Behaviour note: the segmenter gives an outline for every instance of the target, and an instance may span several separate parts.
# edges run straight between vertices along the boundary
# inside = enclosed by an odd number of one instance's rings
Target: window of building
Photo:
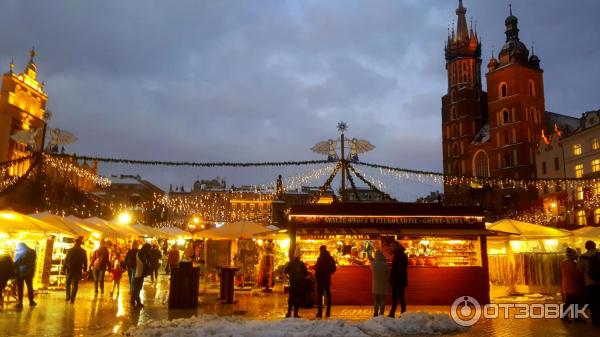
[[[578,200],[580,201],[584,199],[584,193],[583,186],[578,186],[576,189],[576,200]]]
[[[542,162],[542,174],[546,175],[545,174],[547,173],[546,166],[546,162]]]
[[[578,210],[576,214],[576,219],[577,225],[583,226],[586,225],[586,220],[585,211],[583,210]]]
[[[533,80],[530,79],[529,82],[529,96],[536,96],[535,89],[535,85],[533,81]]]
[[[502,155],[502,167],[506,167],[505,168],[514,166],[513,165],[513,158],[511,154],[512,153],[506,153]]]
[[[454,144],[453,149],[453,155],[456,156],[454,157],[459,156],[459,148],[458,144]]]
[[[451,120],[453,120],[457,119],[457,116],[455,107],[452,107],[451,110]]]
[[[581,178],[582,177],[584,173],[584,169],[583,164],[576,164],[574,168],[575,173],[575,177],[577,178]]]
[[[457,125],[455,123],[452,127],[452,137],[458,137],[459,135],[459,130]]]
[[[531,120],[535,123],[539,122],[537,120],[537,115],[534,108],[533,107],[530,109],[530,113],[531,117],[530,120]]]
[[[507,95],[507,87],[506,83],[502,83],[500,86],[500,97],[506,97]]]
[[[600,159],[596,159],[592,160],[592,172],[596,172],[600,171]]]
[[[478,177],[488,177],[489,175],[489,159],[486,153],[484,152],[480,152],[474,157],[475,175]]]
[[[554,168],[557,172],[560,168],[559,159],[560,158],[556,157],[554,159]]]
[[[509,111],[505,109],[502,113],[502,120],[503,124],[505,124],[510,123],[510,113]]]
[[[581,144],[574,144],[573,147],[573,154],[574,156],[578,156],[582,154],[582,148]]]
[[[503,144],[506,145],[510,144],[509,132],[508,130],[504,130],[503,135]]]
[[[593,185],[593,194],[596,195],[600,195],[600,182],[595,182]]]
[[[600,141],[598,137],[594,137],[591,142],[591,146],[593,150],[597,150],[600,149]]]
[[[600,224],[600,208],[596,208],[598,209],[595,209],[594,214],[594,222],[596,225]]]

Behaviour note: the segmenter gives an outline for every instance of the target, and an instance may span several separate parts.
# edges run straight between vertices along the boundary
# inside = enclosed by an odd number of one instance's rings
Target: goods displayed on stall
[[[564,258],[565,250],[570,244],[571,233],[567,231],[510,219],[504,219],[497,222],[487,225],[487,229],[498,234],[489,238],[488,255],[489,260],[488,264],[493,296],[505,296],[514,293],[554,293],[560,291],[560,263]]]
[[[435,204],[389,203],[340,203],[338,204],[293,206],[290,212],[289,229],[292,249],[299,248],[302,253],[302,260],[308,264],[309,270],[313,269],[320,252],[318,247],[325,246],[335,259],[338,266],[336,273],[332,276],[332,299],[334,304],[361,305],[372,303],[370,264],[377,250],[382,251],[388,263],[392,261],[394,242],[405,247],[408,258],[408,278],[413,281],[407,289],[406,297],[409,304],[450,304],[459,296],[472,296],[482,303],[489,303],[489,287],[487,261],[487,237],[489,233],[485,228],[480,210],[467,207],[446,206]]]

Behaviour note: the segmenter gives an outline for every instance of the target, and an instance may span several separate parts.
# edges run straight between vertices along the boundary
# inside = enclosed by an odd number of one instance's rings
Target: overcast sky
[[[336,123],[342,119],[350,125],[348,136],[368,139],[378,147],[361,160],[417,169],[441,170],[441,96],[447,91],[443,49],[449,23],[454,19],[458,0],[339,0],[173,1],[155,0],[49,1],[3,0],[0,24],[0,71],[5,72],[12,57],[19,72],[25,66],[31,46],[35,45],[40,79],[44,81],[50,98],[48,108],[55,113],[50,126],[71,130],[80,140],[68,150],[82,154],[145,159],[200,161],[264,161],[320,159],[308,149],[316,142],[336,136]],[[600,0],[512,0],[514,13],[518,17],[521,40],[529,46],[534,42],[544,70],[547,110],[578,117],[584,111],[600,108]],[[497,53],[504,41],[504,20],[508,14],[508,1],[463,0],[469,17],[475,18],[483,46],[483,69],[490,57],[493,45]],[[240,171],[148,169],[104,166],[104,172],[138,172],[162,185],[189,183],[198,176],[226,175],[233,184],[267,179],[256,169],[250,176]]]

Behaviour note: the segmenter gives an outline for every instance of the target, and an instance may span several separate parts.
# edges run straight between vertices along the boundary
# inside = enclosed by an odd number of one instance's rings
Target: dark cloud
[[[457,1],[341,0],[337,1],[271,0],[246,2],[234,1],[69,1],[4,0],[0,28],[0,64],[5,72],[11,57],[22,69],[32,43],[37,47],[40,75],[50,96],[49,109],[56,113],[51,126],[72,130],[81,140],[70,149],[79,153],[166,160],[280,160],[318,158],[308,150],[315,142],[335,136],[337,120],[348,121],[352,137],[369,139],[378,149],[364,156],[364,160],[431,170],[441,169],[440,120],[440,98],[446,89],[443,49],[448,23],[453,19]],[[568,2],[556,0],[513,0],[514,13],[519,17],[522,40],[530,46],[533,40],[544,69],[547,110],[576,115],[599,106],[597,90],[600,84],[600,68],[595,64],[600,55],[598,40],[600,4],[595,0]],[[485,69],[493,44],[497,52],[504,41],[504,20],[508,11],[505,2],[464,0],[469,16],[474,16],[483,44]],[[206,170],[158,171],[144,168],[104,167],[106,171],[138,171],[162,184],[190,182],[197,175],[215,175],[223,172]],[[277,172],[256,170],[251,174],[227,170],[231,183],[264,181]]]

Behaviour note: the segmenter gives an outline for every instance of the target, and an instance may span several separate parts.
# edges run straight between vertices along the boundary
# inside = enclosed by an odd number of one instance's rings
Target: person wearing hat
[[[77,294],[79,281],[82,279],[83,272],[87,270],[87,255],[85,250],[81,246],[83,242],[83,237],[78,237],[75,242],[73,247],[67,251],[63,267],[66,277],[66,282],[65,286],[66,294],[66,301],[70,301],[70,303],[74,303]]]
[[[581,303],[581,295],[583,280],[583,274],[578,270],[577,265],[578,256],[575,250],[571,248],[566,248],[566,259],[562,261],[560,265],[561,273],[561,293],[564,304],[564,312],[561,318],[564,322],[572,322],[568,315],[570,308],[571,305],[575,305]],[[574,318],[577,320],[581,320],[581,318]]]
[[[289,279],[290,285],[288,301],[288,309],[286,314],[286,318],[291,317],[293,307],[293,314],[295,318],[299,318],[298,311],[303,298],[303,285],[305,277],[308,275],[308,271],[304,262],[300,260],[301,254],[299,247],[296,247],[293,259],[288,264],[285,269],[285,274],[289,275]]]

